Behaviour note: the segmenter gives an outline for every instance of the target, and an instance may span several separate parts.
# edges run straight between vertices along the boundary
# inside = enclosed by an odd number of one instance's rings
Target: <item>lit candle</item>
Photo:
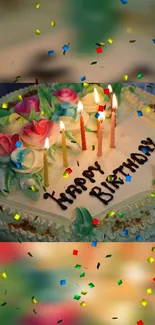
[[[68,167],[68,163],[67,152],[66,142],[65,129],[64,123],[61,121],[60,122],[60,130],[62,137],[62,150],[63,160],[63,164],[65,168]]]
[[[117,106],[117,99],[115,93],[113,96],[113,107],[111,119],[111,125],[110,140],[110,148],[115,148],[115,134],[116,118],[116,112],[115,110]]]
[[[44,148],[44,186],[46,189],[49,185],[49,180],[48,167],[48,163],[47,150],[49,147],[49,140],[50,139],[46,138]]]
[[[113,105],[113,90],[111,86],[112,85],[108,85],[108,87],[110,95],[110,103],[111,111],[112,113]]]
[[[97,156],[102,156],[102,148],[103,132],[103,121],[105,118],[105,112],[100,112],[100,116],[98,118],[99,124],[98,139],[98,145]]]
[[[83,105],[82,102],[80,102],[79,101],[78,106],[77,110],[79,114],[80,112],[80,122],[81,138],[82,150],[87,150],[86,139],[85,133],[84,120],[82,114],[83,109]]]
[[[99,108],[99,103],[100,99],[96,88],[94,88],[94,99],[97,106],[97,111],[96,109],[97,113]],[[100,124],[98,118],[96,124],[97,122],[97,135],[98,137],[99,126]]]

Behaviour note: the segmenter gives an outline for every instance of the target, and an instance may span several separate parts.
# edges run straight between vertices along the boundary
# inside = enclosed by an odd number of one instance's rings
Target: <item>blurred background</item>
[[[111,325],[115,324],[124,325],[136,325],[138,321],[142,320],[145,325],[155,324],[155,281],[152,280],[155,276],[155,263],[149,264],[147,260],[150,256],[155,257],[155,252],[151,251],[154,244],[144,243],[99,243],[96,247],[92,247],[91,243],[46,243],[0,243],[0,274],[4,273],[8,276],[6,280],[0,279],[0,323],[7,325],[53,325],[59,323],[63,325],[75,324],[76,325]],[[143,307],[140,302],[144,299],[148,302],[147,306]],[[34,296],[38,304],[32,304],[31,298]],[[60,280],[66,280],[66,285],[60,285]],[[75,294],[82,297],[78,300],[73,299]],[[83,302],[87,303],[84,308],[79,304]],[[152,294],[147,293],[148,288],[152,289]],[[73,250],[78,250],[77,255],[73,255]],[[122,280],[122,284],[118,285],[118,280]],[[81,294],[82,290],[86,291],[85,295]],[[90,288],[90,282],[95,286]],[[99,262],[101,267],[96,269]],[[78,263],[79,267],[75,267]]]
[[[155,22],[154,18],[155,6],[155,0],[129,0],[127,4],[123,4],[121,0],[55,0],[39,0],[40,8],[35,9],[36,0],[0,0],[0,82],[12,82],[19,75],[19,82],[33,82],[36,78],[42,81],[80,81],[81,76],[86,76],[86,81],[91,82],[105,82],[117,80],[121,81],[126,73],[129,77],[129,81],[137,81],[137,77],[139,73],[143,74],[142,82],[154,81],[155,73],[155,45],[152,40],[155,38]],[[98,42],[104,42],[105,46],[102,49],[102,53],[97,53],[96,50]],[[62,47],[70,42],[70,47],[64,56]],[[48,56],[48,50],[55,51],[54,56]],[[36,29],[40,29],[40,35],[35,34]],[[51,27],[51,21],[55,21],[55,27]],[[108,43],[108,38],[113,40],[112,44]],[[94,61],[98,62],[93,65],[90,63]]]

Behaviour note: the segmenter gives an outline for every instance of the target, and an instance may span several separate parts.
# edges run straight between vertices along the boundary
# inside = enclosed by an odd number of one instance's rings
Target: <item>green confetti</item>
[[[61,323],[62,321],[62,319],[58,321],[57,324]]]
[[[119,219],[120,218],[124,217],[125,214],[121,212],[119,212],[118,215]]]
[[[105,258],[109,258],[113,255],[111,254],[107,255],[106,254]]]
[[[151,251],[155,252],[155,247],[152,247]]]
[[[96,150],[95,149],[95,145],[92,145],[92,151]]]
[[[85,275],[85,273],[83,271],[81,274],[80,272],[80,277],[84,277]]]
[[[31,257],[33,257],[33,256],[30,252],[26,253]]]
[[[81,265],[77,264],[75,266],[76,269],[80,269],[81,267]]]
[[[0,305],[3,306],[4,306],[8,303],[6,302],[5,302]]]
[[[96,286],[92,283],[90,283],[87,285],[91,288],[94,288]]]
[[[93,61],[92,63],[91,61],[91,65],[93,65],[97,64],[97,61]]]
[[[121,285],[123,283],[122,280],[118,280],[117,283],[119,285]]]
[[[74,295],[74,299],[77,300],[78,300],[82,297],[79,295]]]
[[[34,309],[33,308],[33,313],[37,314],[36,310]]]
[[[141,73],[139,74],[138,75],[138,79],[141,79],[143,76],[143,74]]]

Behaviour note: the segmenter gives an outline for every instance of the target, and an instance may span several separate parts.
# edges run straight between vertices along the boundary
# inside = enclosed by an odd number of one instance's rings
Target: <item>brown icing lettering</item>
[[[86,179],[82,178],[75,178],[74,181],[75,185],[81,187],[82,190],[85,191],[88,189],[86,188],[88,187],[84,186],[86,182]]]
[[[147,160],[148,162],[148,159],[145,155],[136,153],[131,153],[130,157],[131,157],[132,160],[137,162],[139,165],[143,165]]]
[[[81,194],[82,192],[82,190],[78,188],[74,185],[70,185],[70,187],[69,185],[65,191],[66,193],[70,195],[73,199],[77,199],[75,198],[77,197],[75,193]]]
[[[127,159],[127,162],[123,162],[123,166],[127,168],[132,172],[135,173],[136,171],[137,168],[138,170],[139,166],[134,163],[131,159]]]
[[[125,166],[121,165],[119,167],[113,170],[113,174],[115,174],[119,173],[123,175],[123,176],[127,176],[129,174],[127,174],[123,171],[124,167]]]
[[[121,179],[116,177],[118,176],[116,175],[110,175],[111,179],[109,182],[108,177],[106,178],[106,182],[110,183],[114,188],[119,189],[119,185],[123,185],[124,183],[125,182]]]
[[[89,193],[90,196],[94,196],[100,200],[104,205],[108,205],[109,202],[113,199],[113,195],[109,193],[102,192],[102,189],[100,187],[96,186],[94,187],[93,187]],[[109,197],[109,199],[107,199],[107,200],[102,197],[105,196]]]
[[[72,201],[71,199],[67,197],[65,193],[60,193],[60,198],[57,199],[57,198],[54,197],[56,196],[52,196],[49,192],[48,194],[47,192],[43,194],[43,198],[46,199],[50,198],[56,202],[57,202],[57,203],[61,208],[63,210],[67,210],[67,206],[63,204],[63,202],[67,202],[71,204],[73,203],[73,199]]]
[[[116,193],[114,192],[116,191],[109,186],[108,185],[106,182],[102,182],[101,185],[103,186],[107,189],[112,193]]]
[[[89,166],[87,170],[83,171],[82,175],[90,180],[90,182],[94,183],[96,182],[94,178],[94,174],[93,171],[99,171],[103,176],[104,172],[101,168],[101,167],[97,161],[96,161],[94,165],[96,166]]]

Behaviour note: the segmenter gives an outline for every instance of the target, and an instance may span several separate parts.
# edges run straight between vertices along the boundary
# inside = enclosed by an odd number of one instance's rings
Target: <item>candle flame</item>
[[[118,107],[117,98],[115,94],[113,94],[112,105],[113,108],[116,109]]]
[[[65,130],[65,126],[63,122],[64,121],[60,121],[60,131]]]
[[[110,86],[112,85],[108,85],[109,92],[112,93],[113,91],[112,87]]]
[[[100,115],[98,118],[98,119],[100,122],[104,120],[105,120],[105,112],[101,112],[99,113]]]
[[[81,113],[83,110],[83,106],[82,102],[79,101],[77,109],[78,113]]]
[[[49,139],[48,136],[45,140],[44,149],[49,149]]]
[[[97,105],[98,104],[99,104],[100,99],[96,88],[94,88],[94,99]]]

